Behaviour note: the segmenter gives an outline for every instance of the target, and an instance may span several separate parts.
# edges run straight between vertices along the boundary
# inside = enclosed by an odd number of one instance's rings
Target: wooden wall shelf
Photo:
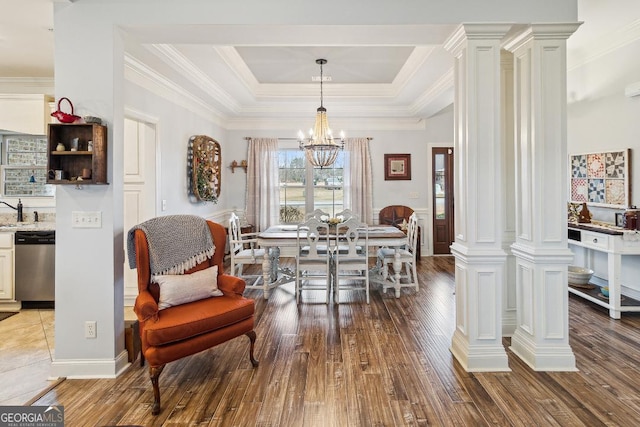
[[[106,126],[95,124],[49,124],[48,131],[48,168],[49,173],[47,183],[62,185],[107,185],[107,130]],[[76,137],[78,141],[78,151],[70,151],[71,143]],[[64,179],[56,179],[53,171],[62,170],[64,175]],[[65,144],[66,151],[57,151],[56,148],[59,143]],[[81,178],[84,170],[90,170],[90,178]],[[92,151],[89,150],[89,141],[92,141]]]

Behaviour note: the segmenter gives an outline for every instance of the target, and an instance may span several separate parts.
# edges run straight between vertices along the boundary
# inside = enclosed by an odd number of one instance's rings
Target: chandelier
[[[298,137],[299,146],[301,150],[305,150],[306,157],[313,165],[321,168],[328,167],[334,163],[340,150],[344,148],[344,135],[341,131],[340,142],[335,142],[328,124],[327,112],[323,105],[323,65],[327,63],[327,59],[317,59],[316,62],[320,67],[320,106],[317,110],[314,128],[309,131],[309,137],[305,138],[303,133],[299,130]]]

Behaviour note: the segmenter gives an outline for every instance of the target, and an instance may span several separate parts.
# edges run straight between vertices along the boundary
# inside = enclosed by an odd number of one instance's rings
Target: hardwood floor
[[[153,398],[147,368],[134,363],[126,373],[113,380],[66,380],[36,401],[35,405],[64,404],[66,426],[119,425],[164,426],[210,425],[215,426],[378,426],[407,425],[462,426],[637,426],[640,421],[640,373],[637,363],[640,352],[640,314],[624,314],[621,320],[610,319],[605,311],[576,297],[570,297],[570,342],[576,356],[579,373],[534,372],[508,351],[511,373],[465,373],[449,352],[454,325],[454,300],[453,259],[449,257],[424,258],[419,262],[420,292],[404,289],[401,298],[381,294],[375,286],[371,293],[371,305],[365,303],[364,291],[342,292],[340,305],[325,305],[323,291],[307,291],[297,307],[291,284],[275,290],[266,302],[259,290],[246,293],[256,299],[258,338],[255,351],[261,366],[252,369],[248,356],[249,340],[243,337],[168,365],[161,376],[162,410],[157,417],[149,414]]]

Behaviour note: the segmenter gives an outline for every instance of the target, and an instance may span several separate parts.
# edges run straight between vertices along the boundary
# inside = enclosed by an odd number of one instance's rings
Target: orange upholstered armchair
[[[160,294],[165,292],[165,275],[152,277],[150,266],[153,262],[154,253],[150,254],[148,237],[144,230],[134,227],[129,233],[129,246],[135,254],[130,256],[130,265],[135,260],[138,278],[138,296],[135,303],[134,310],[139,321],[142,355],[141,363],[148,362],[150,375],[154,393],[154,403],[152,409],[154,416],[160,412],[159,377],[166,363],[203,351],[241,335],[247,335],[250,340],[249,358],[254,367],[259,363],[254,357],[254,345],[256,338],[254,330],[254,300],[242,297],[246,282],[240,278],[224,274],[223,261],[226,238],[225,227],[206,220],[206,225],[201,224],[205,233],[208,228],[215,246],[213,256],[204,260],[195,261],[183,273],[167,277],[173,281],[187,281],[208,274],[214,274],[205,280],[215,283],[217,278],[217,288],[213,291],[219,296],[207,296],[188,302],[181,302],[179,298],[166,308],[161,308],[164,301]],[[189,290],[197,288],[192,282],[178,284],[176,288],[181,293],[180,286]],[[186,233],[184,240],[190,240]],[[179,233],[174,228],[173,235]],[[181,243],[175,242],[176,248]]]

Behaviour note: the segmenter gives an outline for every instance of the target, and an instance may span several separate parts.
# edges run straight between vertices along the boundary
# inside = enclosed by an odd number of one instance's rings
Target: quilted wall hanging
[[[630,193],[629,189],[630,175],[630,149],[621,150],[569,155],[571,184],[570,193],[572,202],[585,202],[595,206],[625,208],[630,205]]]

